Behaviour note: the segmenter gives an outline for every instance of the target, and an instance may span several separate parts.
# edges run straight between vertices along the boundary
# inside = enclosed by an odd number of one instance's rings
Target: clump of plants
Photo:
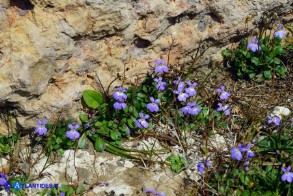
[[[263,33],[257,36],[253,37],[249,39],[243,39],[235,50],[231,49],[222,51],[222,54],[225,58],[226,62],[228,62],[232,69],[236,74],[237,78],[244,79],[251,79],[258,76],[258,81],[269,80],[276,76],[284,79],[288,70],[287,65],[285,60],[288,55],[292,53],[292,43],[286,43],[285,36],[289,33],[285,29],[281,23],[275,32],[271,35],[272,34],[267,35]],[[289,26],[285,26],[288,28],[293,28]]]
[[[256,122],[249,122],[245,119],[235,120],[233,114],[234,101],[231,89],[223,84],[219,84],[209,91],[205,90],[205,84],[189,77],[191,67],[186,68],[182,67],[181,72],[176,71],[165,59],[156,59],[150,72],[143,76],[141,83],[137,83],[126,86],[116,86],[112,94],[104,89],[102,93],[94,90],[85,90],[82,95],[82,102],[85,107],[84,113],[80,114],[79,119],[60,119],[55,123],[48,123],[46,119],[37,119],[35,130],[32,134],[33,142],[32,147],[39,145],[43,147],[40,156],[43,152],[48,158],[53,155],[62,155],[66,149],[86,148],[92,142],[96,151],[105,151],[132,159],[143,160],[145,164],[157,162],[169,165],[171,170],[177,173],[190,169],[192,163],[197,170],[200,180],[195,182],[191,195],[206,195],[210,194],[231,195],[292,195],[291,184],[293,179],[292,164],[292,157],[293,147],[292,136],[293,123],[289,116],[290,111],[285,111],[286,115],[273,114],[263,114],[255,119]],[[250,41],[244,39],[235,51],[223,51],[224,55],[236,71],[239,78],[253,78],[261,73],[261,79],[272,79],[275,75],[284,78],[287,71],[282,59],[293,49],[282,44],[286,32],[281,25],[272,38],[269,36],[254,38]],[[160,151],[167,151],[168,147],[159,150],[151,148],[147,150],[140,150],[125,148],[122,144],[132,136],[139,140],[152,137],[166,146],[176,145],[181,147],[182,152],[169,155],[165,160],[157,161],[152,158],[158,156]],[[0,175],[0,186],[15,193],[21,193],[7,185],[15,181],[28,182],[34,180],[30,170],[28,174],[17,175],[10,173]],[[72,186],[66,185],[50,190],[46,190],[41,194],[56,195],[83,195],[87,190],[82,186],[77,184]],[[226,137],[226,149],[221,151],[211,147],[211,137],[219,133],[227,137],[233,135],[234,141]],[[10,143],[16,141],[19,137],[11,136],[6,138],[0,138],[0,156],[11,152]],[[197,145],[198,156],[195,164],[189,161],[187,154],[194,144]],[[144,193],[160,195],[166,195],[153,189],[145,189]],[[239,133],[233,127],[238,123],[245,130],[245,134]],[[46,163],[41,173],[48,167]],[[40,157],[31,165],[31,169]],[[193,139],[192,144],[189,139]]]

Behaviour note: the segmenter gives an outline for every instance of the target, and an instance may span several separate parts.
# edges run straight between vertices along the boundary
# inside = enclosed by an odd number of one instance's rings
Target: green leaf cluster
[[[225,59],[230,65],[237,78],[243,79],[251,79],[255,77],[255,76],[259,76],[257,81],[270,80],[275,76],[277,76],[281,78],[285,78],[287,71],[286,61],[288,54],[292,53],[292,49],[289,48],[292,47],[292,43],[288,45],[284,44],[281,39],[277,37],[271,38],[268,36],[258,38],[259,51],[254,52],[250,51],[247,47],[249,43],[247,39],[243,39],[235,50],[226,50],[222,51],[222,55]]]
[[[171,166],[171,170],[176,173],[178,173],[182,171],[187,165],[187,162],[185,158],[181,156],[172,154],[173,155],[168,156],[166,160],[169,162],[170,162]]]

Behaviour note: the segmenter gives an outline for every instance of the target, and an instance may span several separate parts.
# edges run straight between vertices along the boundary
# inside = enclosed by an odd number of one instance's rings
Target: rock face
[[[14,118],[14,123],[18,128],[29,129],[35,125],[35,119],[45,117],[49,119],[55,119],[58,113],[67,116],[76,117],[81,108],[80,101],[82,89],[97,88],[96,75],[101,81],[103,86],[107,87],[118,74],[123,75],[126,69],[125,76],[129,79],[135,79],[135,75],[147,71],[149,62],[159,58],[166,58],[171,44],[170,59],[170,64],[181,64],[190,62],[201,41],[211,46],[206,53],[207,59],[201,63],[206,64],[222,60],[219,54],[221,48],[240,37],[246,35],[254,29],[265,12],[274,12],[285,17],[284,22],[292,22],[292,0],[281,0],[277,1],[267,0],[160,0],[153,1],[145,0],[132,1],[128,0],[42,0],[21,1],[17,0],[0,0],[0,107],[3,115],[4,111],[10,113]],[[0,134],[7,134],[7,124],[3,118],[0,122]]]

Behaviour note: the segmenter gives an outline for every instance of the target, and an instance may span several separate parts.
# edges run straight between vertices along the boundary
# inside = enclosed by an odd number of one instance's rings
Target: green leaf
[[[64,150],[60,148],[60,149],[57,150],[57,154],[60,156],[62,156],[64,154]]]
[[[74,189],[71,187],[70,186],[66,194],[69,196],[74,193]]]
[[[111,130],[110,133],[111,138],[114,140],[118,140],[122,137],[121,136],[120,132]]]
[[[61,193],[62,192],[66,192],[68,189],[68,187],[66,185],[62,184],[60,188]]]
[[[131,129],[135,128],[134,123],[134,121],[132,119],[128,119],[127,122],[128,127],[133,128]]]
[[[271,71],[264,71],[264,73],[263,74],[266,79],[272,79],[272,76]]]
[[[219,190],[220,192],[220,193],[224,194],[225,192],[225,187],[224,186],[220,186]]]
[[[259,58],[255,57],[254,56],[251,60],[251,62],[257,66],[259,66],[261,62],[260,62]]]
[[[86,123],[88,122],[88,119],[86,115],[84,114],[80,114],[79,117],[81,121],[81,122]]]
[[[87,146],[86,143],[86,134],[84,134],[79,138],[78,143],[78,147],[82,149],[86,147]]]
[[[106,144],[102,138],[98,137],[95,142],[95,150],[99,152],[101,152],[106,148]]]
[[[94,90],[84,90],[82,96],[83,94],[83,99],[87,105],[89,107],[93,109],[96,109],[97,108],[104,102],[102,94]]]
[[[170,162],[174,162],[174,161],[178,160],[178,156],[177,156],[173,154],[169,156],[168,156],[166,160]]]
[[[270,165],[269,164],[266,168],[266,172],[270,172],[272,170],[272,166]]]
[[[276,58],[274,58],[274,63],[278,65],[281,63],[280,59]]]
[[[228,57],[230,54],[228,50],[223,50],[222,53],[221,53],[224,58]]]
[[[85,187],[83,185],[79,185],[77,189],[76,193],[79,194],[83,193],[85,191]]]
[[[287,68],[284,66],[277,66],[276,69],[276,73],[279,77],[284,78],[285,78],[285,75],[287,71]]]
[[[243,184],[247,186],[248,186],[250,181],[248,176],[247,176],[245,172],[244,172],[240,174],[240,179]]]
[[[62,139],[58,137],[56,140],[57,145],[58,144],[62,143],[63,140]]]
[[[249,76],[250,79],[254,78],[256,74],[257,73],[250,73]]]
[[[278,55],[284,53],[284,51],[282,47],[283,46],[278,45],[280,46],[277,46],[275,47],[273,52],[274,52],[275,55]]]
[[[242,194],[242,196],[250,196],[250,191],[246,190],[244,190]]]
[[[234,177],[238,176],[239,174],[239,173],[238,169],[233,169],[232,173]]]

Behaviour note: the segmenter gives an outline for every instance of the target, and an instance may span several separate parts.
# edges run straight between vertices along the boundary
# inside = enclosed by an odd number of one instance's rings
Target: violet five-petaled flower
[[[291,168],[291,166],[289,166],[286,168],[282,167],[281,169],[284,173],[281,177],[281,179],[283,182],[287,182],[286,181],[290,183],[292,183],[293,179],[293,172],[290,172]]]
[[[163,81],[162,82],[162,77],[158,77],[160,78],[155,78],[154,81],[157,82],[156,87],[157,90],[161,91],[165,90],[165,89],[167,85],[167,83]]]
[[[211,161],[204,161],[206,167],[211,167],[213,165],[209,162]]]
[[[188,104],[180,109],[183,113],[185,115],[189,114],[192,115],[197,115],[201,110],[201,108],[196,106],[196,102],[191,102],[193,103],[186,103]]]
[[[44,126],[47,124],[47,120],[45,119],[42,120],[38,119],[37,122],[38,126],[36,127],[35,132],[36,133],[41,136],[45,134],[47,132],[47,128]]]
[[[205,170],[204,164],[201,162],[200,161],[197,165],[198,172],[201,174],[203,174]]]
[[[252,38],[250,42],[248,44],[247,48],[253,52],[255,52],[260,49],[258,44],[258,40],[254,38]]]
[[[246,153],[246,158],[249,159],[253,158],[255,155],[255,154],[252,150],[248,149]]]
[[[144,191],[145,195],[147,193],[152,193],[153,195],[160,196],[166,196],[166,193],[162,192],[162,193],[159,192],[154,189],[145,189]]]
[[[81,126],[78,124],[75,125],[69,124],[68,127],[70,130],[66,132],[66,135],[69,139],[74,140],[79,138],[80,137],[80,133],[75,130],[77,129]]]
[[[230,151],[232,159],[234,159],[240,161],[242,159],[242,155],[241,151],[237,148],[233,147]]]
[[[197,164],[198,172],[202,174],[204,173],[205,169],[205,167],[211,167],[211,163],[208,161],[203,161],[205,162],[200,162]]]
[[[127,95],[125,93],[127,90],[127,88],[124,88],[120,86],[120,87],[117,88],[117,92],[116,90],[113,94],[113,97],[116,101],[123,102],[127,99]]]
[[[113,105],[113,107],[117,110],[122,110],[127,107],[126,103],[122,102],[115,102]]]
[[[135,123],[138,128],[147,128],[148,126],[148,122],[145,120],[149,118],[149,115],[141,113],[139,113],[140,119],[135,120]]]
[[[147,110],[148,108],[150,112],[158,112],[159,110],[158,102],[159,103],[160,103],[160,99],[156,99],[156,100],[152,97],[150,97],[151,103],[148,103],[147,106]]]
[[[187,81],[187,85],[188,83],[189,87],[185,89],[185,92],[188,93],[189,96],[195,96],[197,92],[196,92],[195,88],[197,85],[197,83],[196,82],[192,83],[189,81]]]
[[[191,115],[195,115],[199,114],[199,113],[201,110],[201,108],[196,106],[194,106],[190,108],[189,111],[190,116]]]
[[[288,32],[282,29],[283,27],[283,26],[281,23],[278,27],[278,32],[277,30],[274,34],[274,37],[280,37],[278,38],[283,39],[284,37],[287,33]]]
[[[229,104],[227,104],[223,106],[222,103],[218,103],[218,106],[217,111],[220,111],[218,112],[223,111],[224,111],[225,115],[228,115],[226,116],[230,115],[230,109],[231,109]]]
[[[268,124],[274,123],[276,126],[279,126],[281,122],[280,118],[278,116],[272,115],[267,115],[268,121],[267,120]]]
[[[178,88],[178,90],[174,90],[173,93],[177,94],[179,96],[177,97],[179,101],[182,101],[186,102],[186,100],[189,96],[186,92],[185,94],[182,90],[184,89]]]
[[[229,92],[225,91],[225,89],[226,87],[222,85],[220,88],[216,89],[217,92],[222,94],[220,94],[220,99],[223,100],[227,100],[231,95]]]
[[[191,106],[187,105],[185,106],[180,109],[184,115],[190,114],[189,113],[190,107]]]
[[[8,177],[7,174],[1,173],[0,176],[0,186],[3,186],[7,185],[8,181],[7,180]]]
[[[185,86],[185,83],[183,82],[179,82],[178,85],[177,89],[179,90],[177,91],[182,91]]]
[[[242,152],[246,152],[246,158],[249,159],[253,158],[255,155],[255,153],[250,149],[252,145],[252,144],[250,141],[247,145],[241,144],[238,145],[238,149]]]
[[[166,64],[166,61],[163,59],[160,60],[156,59],[155,62],[157,65],[155,68],[155,72],[157,73],[161,73],[163,74],[164,72],[168,72],[168,68]]]

